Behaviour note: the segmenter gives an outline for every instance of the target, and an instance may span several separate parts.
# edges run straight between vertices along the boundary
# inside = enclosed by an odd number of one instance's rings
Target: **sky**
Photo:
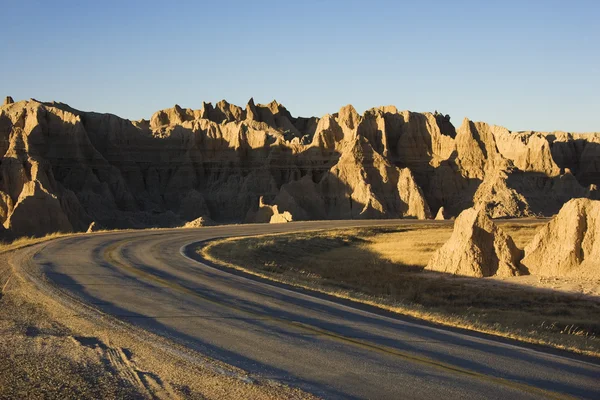
[[[258,104],[278,100],[295,116],[322,116],[350,103],[360,112],[372,107],[392,104],[403,110],[449,113],[457,127],[464,117],[504,126],[511,130],[527,130],[587,132],[600,130],[600,0],[412,1],[312,1],[163,1],[74,1],[0,0],[0,55],[0,96],[10,95],[16,100],[34,98],[43,101],[60,101],[82,110],[112,113],[130,119],[148,118],[157,110],[177,105],[198,110],[204,101],[216,102],[223,99],[243,107],[252,96]]]

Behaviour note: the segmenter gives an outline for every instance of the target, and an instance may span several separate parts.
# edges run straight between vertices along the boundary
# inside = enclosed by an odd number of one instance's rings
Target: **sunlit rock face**
[[[523,253],[516,246],[511,238],[488,217],[484,209],[471,208],[462,212],[455,221],[453,234],[449,240],[439,249],[434,253],[427,266],[427,270],[456,275],[479,277],[501,276],[503,277],[521,275],[520,261]]]
[[[525,249],[525,258],[521,261],[531,274],[551,276],[566,276],[596,279],[600,278],[600,201],[580,198],[572,200],[566,203],[555,217],[539,231]]]
[[[511,132],[503,128],[465,119],[457,130],[446,115],[398,111],[394,106],[377,107],[360,114],[350,105],[322,117],[295,117],[282,105],[275,101],[265,105],[250,100],[244,108],[222,101],[214,105],[205,102],[199,111],[176,106],[156,112],[149,120],[130,121],[113,115],[79,111],[61,103],[44,103],[34,100],[15,102],[8,96],[0,108],[0,218],[4,236],[39,235],[57,231],[86,231],[92,222],[107,229],[179,226],[201,218],[218,222],[244,222],[264,209],[278,210],[273,221],[366,218],[432,218],[431,210],[443,209],[444,218],[456,217],[461,211],[473,206],[496,218],[555,214],[569,199],[582,197],[599,198],[600,171],[600,134]]]

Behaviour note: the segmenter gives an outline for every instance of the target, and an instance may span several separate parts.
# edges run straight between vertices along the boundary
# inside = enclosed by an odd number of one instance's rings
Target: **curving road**
[[[204,354],[244,369],[253,375],[276,380],[327,398],[357,398],[388,399],[411,398],[477,398],[506,399],[531,398],[600,398],[600,363],[555,352],[547,352],[486,337],[432,326],[337,302],[322,296],[316,297],[211,267],[191,258],[196,242],[221,237],[364,225],[389,225],[412,224],[416,221],[338,221],[297,223],[276,225],[244,225],[194,229],[142,231],[84,235],[50,241],[41,246],[31,260],[52,282],[105,312],[136,325],[171,338]]]

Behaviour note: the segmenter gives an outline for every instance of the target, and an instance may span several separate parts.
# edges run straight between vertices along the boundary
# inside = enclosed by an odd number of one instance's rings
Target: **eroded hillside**
[[[136,228],[158,226],[179,226],[201,217],[218,222],[268,222],[275,214],[275,220],[378,218],[432,218],[442,206],[446,217],[455,216],[468,207],[484,208],[491,217],[512,217],[555,214],[567,200],[577,197],[600,198],[600,134],[510,132],[504,128],[466,120],[456,129],[444,115],[401,111],[392,106],[373,108],[360,115],[350,105],[320,118],[295,118],[277,101],[265,105],[255,104],[252,98],[244,108],[222,101],[213,106],[206,102],[199,111],[177,107],[156,112],[149,121],[130,121],[113,115],[79,111],[61,103],[44,103],[34,100],[14,102],[8,97],[0,109],[0,216],[6,237],[38,235],[56,231],[85,231],[93,221],[96,228]]]

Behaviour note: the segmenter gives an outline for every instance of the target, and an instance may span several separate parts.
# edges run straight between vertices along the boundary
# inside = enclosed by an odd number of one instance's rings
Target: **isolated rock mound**
[[[259,200],[259,205],[258,210],[249,213],[246,219],[246,222],[253,223],[283,223],[292,222],[293,218],[291,213],[287,211],[280,212],[277,205],[270,205],[265,203],[262,195]]]
[[[576,276],[596,279],[600,279],[600,201],[581,198],[572,200],[565,204],[557,215],[539,231],[530,243],[525,247],[525,256],[521,263],[534,275],[559,277],[568,276]]]
[[[183,225],[184,228],[196,228],[215,225],[213,221],[206,217],[200,217],[188,222]]]
[[[102,228],[99,224],[94,221],[92,222],[91,222],[87,229],[86,233],[90,233],[97,232],[102,230]]]
[[[286,211],[279,213],[277,209],[276,208],[278,206],[274,206],[275,208],[275,212],[274,213],[271,217],[269,221],[269,223],[283,223],[292,222],[293,220],[292,214]]]
[[[435,217],[435,220],[444,220],[448,219],[448,216],[443,206],[439,208],[437,213]]]
[[[522,253],[516,246],[511,237],[505,233],[486,215],[484,210],[471,208],[462,212],[455,221],[453,234],[449,240],[438,250],[433,255],[425,269],[450,274],[477,277],[502,276],[511,276],[520,275],[519,262]]]

